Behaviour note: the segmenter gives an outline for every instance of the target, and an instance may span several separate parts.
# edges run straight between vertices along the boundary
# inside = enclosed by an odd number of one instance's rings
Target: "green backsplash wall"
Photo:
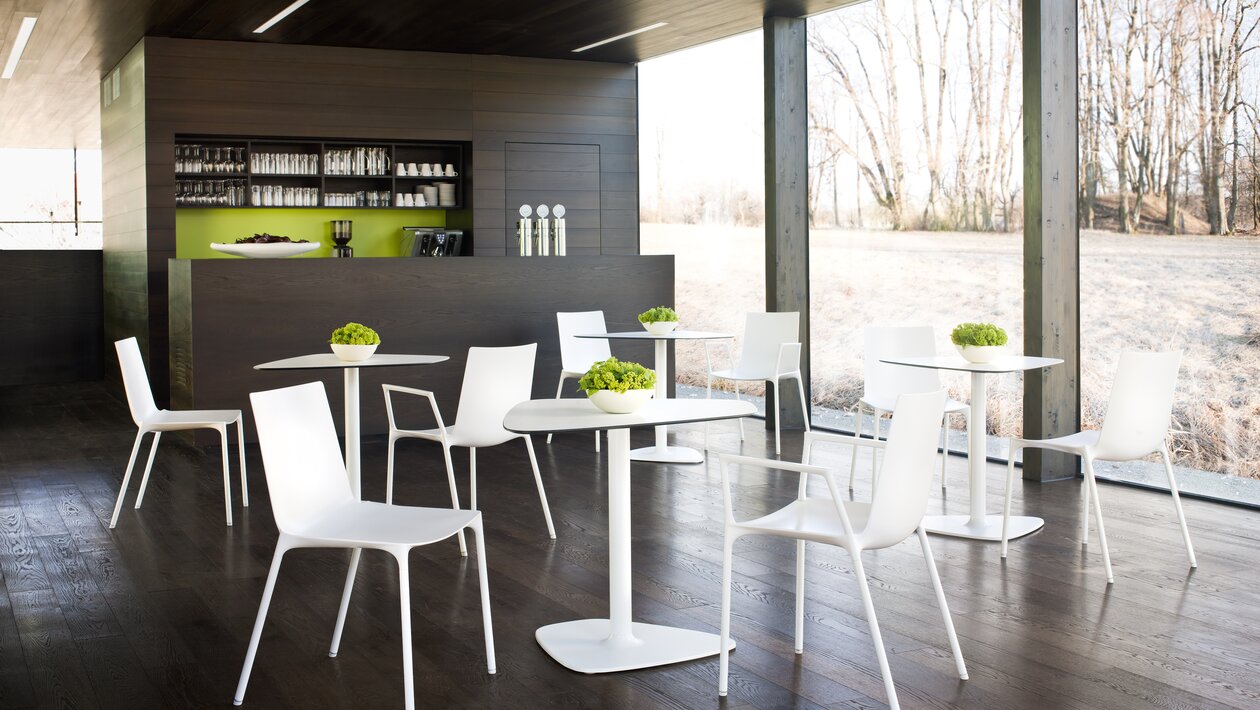
[[[176,210],[176,257],[182,259],[207,258],[239,258],[214,251],[209,247],[212,242],[226,243],[262,232],[321,242],[320,248],[294,258],[331,257],[332,246],[330,220],[347,219],[353,221],[353,237],[350,243],[356,257],[398,257],[403,226],[446,226],[446,212],[442,210],[360,209],[335,208],[221,208],[188,208]]]

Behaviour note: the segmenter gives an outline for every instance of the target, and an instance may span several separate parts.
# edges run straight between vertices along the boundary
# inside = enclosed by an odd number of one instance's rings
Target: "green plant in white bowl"
[[[621,361],[613,356],[606,360],[595,362],[579,380],[578,386],[598,408],[606,412],[614,414],[630,413],[642,407],[653,396],[656,383],[656,373],[638,363]]]
[[[950,339],[964,359],[974,363],[986,363],[991,362],[1005,354],[1008,338],[1006,331],[992,323],[968,323],[958,324],[951,332]]]
[[[360,361],[368,359],[375,352],[381,341],[376,331],[364,325],[354,322],[350,322],[345,325],[334,330],[329,340],[331,348],[338,358],[348,361]]]
[[[672,331],[678,326],[679,320],[678,314],[672,309],[666,306],[659,306],[650,309],[638,315],[638,319],[647,331],[655,335],[664,335]]]

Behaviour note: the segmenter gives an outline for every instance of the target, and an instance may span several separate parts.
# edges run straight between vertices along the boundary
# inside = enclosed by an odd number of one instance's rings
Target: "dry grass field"
[[[1118,355],[1121,350],[1179,348],[1185,351],[1176,403],[1173,446],[1178,464],[1260,479],[1260,239],[1189,236],[1131,236],[1091,231],[1082,233],[1081,261],[1082,379],[1085,427],[1101,423]],[[989,320],[1005,327],[1019,351],[1022,340],[1021,236],[1016,234],[952,233],[910,233],[817,229],[811,232],[811,256],[814,404],[848,410],[860,395],[862,383],[861,332],[865,324],[930,324],[936,328],[939,352],[951,350],[947,332],[959,321]],[[642,252],[677,255],[678,309],[685,328],[742,332],[744,312],[764,310],[764,264],[761,228],[649,224],[642,225]],[[1022,384],[1018,375],[992,379],[989,391],[990,433],[1005,434],[1019,432]],[[679,348],[679,380],[704,385],[704,351],[699,345]],[[954,396],[966,400],[968,384],[958,376],[943,377]]]

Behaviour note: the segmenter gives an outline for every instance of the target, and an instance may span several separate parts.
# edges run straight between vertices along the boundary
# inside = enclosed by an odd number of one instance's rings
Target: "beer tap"
[[[551,221],[547,218],[549,214],[549,208],[545,205],[539,205],[536,210],[538,217],[536,227],[539,248],[536,253],[541,256],[548,256],[550,252],[550,233]]]
[[[566,235],[566,228],[564,216],[566,212],[565,206],[558,204],[553,207],[552,212],[553,217],[552,224],[552,234],[554,242],[553,254],[559,256],[563,256],[567,254]]]
[[[520,218],[517,223],[517,231],[519,256],[531,256],[533,252],[533,221],[531,218],[532,210],[529,205],[522,205],[519,209]]]

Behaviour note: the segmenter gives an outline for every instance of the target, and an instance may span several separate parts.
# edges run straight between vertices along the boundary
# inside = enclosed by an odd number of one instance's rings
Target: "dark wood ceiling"
[[[0,147],[96,147],[99,143],[98,97],[101,77],[144,35],[185,38],[468,53],[617,62],[635,62],[758,28],[765,15],[798,16],[821,13],[859,0],[496,0],[313,0],[261,36],[251,32],[292,0],[0,0],[0,65],[6,59],[22,16],[39,15],[38,23],[13,80],[0,80]],[[657,22],[668,22],[665,27],[577,54],[572,49]]]

